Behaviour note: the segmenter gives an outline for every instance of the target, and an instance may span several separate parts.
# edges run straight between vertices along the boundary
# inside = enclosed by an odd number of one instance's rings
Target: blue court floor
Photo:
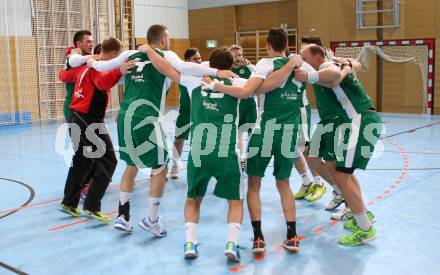
[[[344,247],[337,244],[338,237],[349,232],[343,230],[342,224],[329,221],[330,213],[324,210],[331,194],[330,189],[321,200],[313,203],[297,201],[298,233],[304,237],[299,254],[289,254],[280,247],[285,235],[286,228],[271,168],[266,173],[262,190],[263,212],[263,230],[268,248],[264,257],[254,258],[251,252],[252,231],[246,207],[240,241],[242,260],[240,264],[227,263],[223,254],[226,238],[226,202],[212,195],[212,185],[204,201],[199,229],[199,258],[190,262],[183,259],[184,228],[183,209],[186,192],[186,171],[182,170],[179,180],[168,180],[160,211],[168,232],[168,238],[156,239],[136,226],[131,236],[112,229],[114,224],[105,224],[80,218],[70,218],[56,210],[61,199],[68,168],[63,156],[58,153],[55,144],[56,136],[60,123],[54,123],[0,127],[0,274],[13,274],[8,268],[19,274],[120,274],[322,274],[330,275],[361,274],[440,274],[440,116],[427,117],[420,115],[382,114],[388,130],[386,135],[398,134],[382,141],[383,151],[380,157],[371,161],[368,170],[356,172],[364,192],[365,201],[376,216],[377,240],[360,247]],[[147,193],[150,181],[148,171],[143,171],[139,176],[132,200],[132,222],[137,223],[147,212]],[[103,210],[115,217],[119,197],[118,186],[125,166],[119,161],[115,175],[103,201]],[[116,127],[112,119],[107,120],[114,144],[117,144]],[[301,178],[292,170],[291,185],[297,191]],[[167,132],[173,133],[173,125],[167,125]],[[188,144],[186,144],[183,160],[187,158]],[[313,117],[316,122],[317,116],[315,111]]]

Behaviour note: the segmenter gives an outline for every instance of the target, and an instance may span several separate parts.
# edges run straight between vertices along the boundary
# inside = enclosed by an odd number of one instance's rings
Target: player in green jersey
[[[136,68],[125,76],[125,91],[118,117],[118,136],[120,151],[120,158],[127,163],[120,188],[119,214],[115,224],[116,229],[126,232],[132,232],[132,227],[129,221],[130,215],[130,198],[134,188],[134,181],[139,169],[147,167],[152,169],[152,175],[149,196],[148,215],[139,222],[140,227],[158,237],[165,237],[167,232],[159,220],[158,210],[166,181],[168,154],[166,138],[161,125],[161,119],[164,113],[166,94],[172,81],[156,69],[152,64],[145,52],[153,48],[177,71],[200,76],[206,75],[235,76],[231,71],[222,71],[204,66],[199,64],[182,61],[175,53],[169,50],[170,44],[170,36],[166,27],[162,25],[152,25],[147,32],[147,39],[150,46],[139,47],[139,51],[128,51],[124,52],[114,60],[104,62],[89,60],[87,64],[99,71],[111,70],[128,60],[135,62]]]
[[[228,94],[218,93],[213,91],[215,83],[220,81],[226,85],[242,86],[244,79],[236,78],[232,81],[224,78],[212,80],[206,77],[203,83],[201,77],[183,75],[175,81],[186,87],[191,100],[191,148],[188,160],[188,169],[187,178],[188,182],[187,197],[185,208],[185,228],[186,242],[184,246],[184,258],[196,258],[198,254],[197,229],[200,216],[200,207],[209,182],[213,176],[216,180],[215,195],[228,200],[229,207],[228,214],[228,241],[226,247],[225,254],[230,261],[240,261],[238,242],[243,215],[243,185],[238,153],[236,145],[238,122],[238,113],[240,98],[247,98],[251,93],[237,92]],[[220,47],[212,52],[209,63],[211,67],[226,70],[231,69],[233,59],[230,50],[225,47]],[[149,56],[156,67],[161,58],[152,51]]]
[[[255,125],[257,117],[257,96],[253,96],[248,98],[240,100],[239,115],[239,124],[238,143],[238,147],[240,151],[241,165],[244,170],[246,155],[246,146],[244,145],[243,136],[246,131],[250,136]],[[232,54],[234,58],[234,61],[232,71],[237,74],[240,78],[249,79],[254,68],[254,67],[248,60],[244,58],[243,54],[243,50],[241,46],[237,45],[232,45],[230,48]]]
[[[283,29],[274,28],[269,31],[267,39],[267,47],[270,58],[264,58],[258,62],[253,73],[244,87],[233,87],[215,84],[215,90],[225,93],[233,91],[250,91],[260,93],[260,110],[255,129],[249,143],[247,161],[248,187],[247,200],[254,233],[253,252],[257,254],[265,251],[264,237],[261,230],[261,209],[260,194],[261,180],[273,155],[274,158],[274,172],[277,188],[279,192],[287,226],[287,234],[286,239],[283,243],[284,248],[293,252],[299,250],[299,239],[296,232],[296,214],[294,197],[289,185],[289,178],[293,164],[299,118],[299,114],[302,98],[301,90],[305,90],[305,83],[294,80],[292,72],[294,68],[298,67],[297,57],[293,56],[290,61],[286,56],[287,40],[287,34]],[[333,80],[339,78],[340,72],[336,69],[331,69],[321,72],[317,72],[309,65],[305,63],[301,65],[309,71],[311,76],[307,81],[313,83],[322,80]],[[266,85],[271,86],[273,81],[277,82],[276,89],[264,87]],[[271,80],[272,74],[276,75]]]
[[[353,214],[352,218],[344,223],[344,228],[353,231],[351,235],[339,238],[339,242],[344,245],[359,245],[376,238],[376,231],[372,224],[375,216],[365,208],[358,180],[353,174],[356,169],[365,169],[372,156],[375,147],[383,128],[383,123],[380,117],[374,110],[374,106],[370,98],[353,72],[353,65],[359,69],[360,64],[353,60],[348,60],[348,63],[341,64],[341,75],[336,81],[314,86],[318,110],[321,120],[320,125],[324,127],[316,131],[312,139],[310,155],[322,157],[326,160],[325,169],[332,181],[337,184]],[[316,69],[323,69],[337,66],[333,61],[326,61],[324,50],[319,45],[309,45],[301,51],[302,58]],[[298,71],[295,78],[300,81],[308,76],[308,72]]]
[[[173,150],[173,163],[170,174],[172,179],[177,179],[179,174],[179,165],[182,152],[185,140],[187,140],[190,132],[190,99],[187,88],[183,85],[179,85],[180,96],[179,97],[179,112],[178,116],[176,120],[176,125],[174,145]],[[201,64],[202,62],[201,56],[198,49],[194,48],[190,48],[185,51],[184,56],[184,60],[187,62],[191,62]]]

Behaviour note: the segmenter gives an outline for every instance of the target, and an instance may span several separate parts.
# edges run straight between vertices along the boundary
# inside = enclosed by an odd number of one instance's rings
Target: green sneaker
[[[326,188],[323,184],[322,186],[320,185],[314,184],[314,190],[312,194],[308,197],[307,196],[307,200],[310,202],[313,202],[320,199],[326,192]]]
[[[359,229],[358,228],[357,223],[353,214],[352,213],[352,217],[351,217],[346,221],[345,221],[343,225],[344,229],[351,231],[352,232],[354,232]],[[375,218],[374,214],[370,211],[368,211],[367,214],[367,216],[369,220],[372,224],[375,222]]]
[[[377,236],[377,232],[375,228],[371,227],[368,231],[364,231],[359,228],[350,235],[348,236],[344,236],[339,239],[339,244],[349,246],[357,246],[372,240],[376,238]]]
[[[72,216],[73,217],[79,217],[81,216],[81,212],[76,208],[64,205],[65,204],[60,204],[58,208],[61,212],[66,213]]]
[[[295,194],[295,199],[302,199],[310,195],[311,194],[313,194],[315,186],[313,183],[310,183],[310,184],[306,186],[302,185],[301,186],[300,190]]]

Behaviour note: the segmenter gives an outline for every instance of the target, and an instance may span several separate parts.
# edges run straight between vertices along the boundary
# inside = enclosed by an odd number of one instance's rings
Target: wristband
[[[319,72],[317,71],[313,71],[315,72],[310,72],[308,73],[308,77],[307,82],[312,83],[312,84],[315,83],[319,82]]]

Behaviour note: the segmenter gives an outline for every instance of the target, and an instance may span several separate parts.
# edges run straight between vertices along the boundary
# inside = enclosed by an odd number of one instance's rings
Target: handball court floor
[[[186,190],[186,171],[183,167],[179,180],[168,180],[160,211],[168,233],[167,238],[157,239],[140,229],[136,224],[147,212],[147,193],[150,182],[148,170],[140,172],[132,200],[132,218],[134,233],[126,234],[113,229],[113,223],[105,224],[83,218],[71,218],[56,210],[61,200],[68,168],[62,156],[57,153],[54,146],[57,129],[62,122],[0,127],[0,274],[211,274],[325,274],[329,275],[358,274],[440,274],[440,203],[440,116],[427,117],[422,115],[383,114],[387,131],[382,155],[371,161],[368,170],[356,172],[363,188],[365,201],[376,216],[377,239],[362,247],[344,247],[337,244],[338,237],[349,232],[343,230],[341,223],[331,221],[329,212],[323,210],[331,195],[330,189],[318,202],[297,201],[297,231],[304,238],[299,254],[289,254],[280,246],[285,236],[286,227],[272,173],[272,167],[268,169],[262,185],[263,229],[266,239],[267,250],[266,255],[254,258],[251,252],[252,231],[246,207],[240,241],[242,261],[237,264],[228,263],[223,255],[226,239],[226,202],[212,195],[213,184],[211,184],[201,209],[201,222],[199,226],[199,258],[191,261],[183,260],[184,227],[183,212]],[[119,195],[118,187],[125,164],[119,161],[113,180],[103,200],[103,210],[115,219]],[[109,118],[107,122],[114,144],[117,144],[115,120]],[[290,181],[293,188],[297,191],[301,180],[294,169]],[[170,124],[165,126],[171,140],[174,126]],[[183,160],[186,165],[188,146],[186,142]],[[314,123],[317,119],[317,113],[313,112]]]

